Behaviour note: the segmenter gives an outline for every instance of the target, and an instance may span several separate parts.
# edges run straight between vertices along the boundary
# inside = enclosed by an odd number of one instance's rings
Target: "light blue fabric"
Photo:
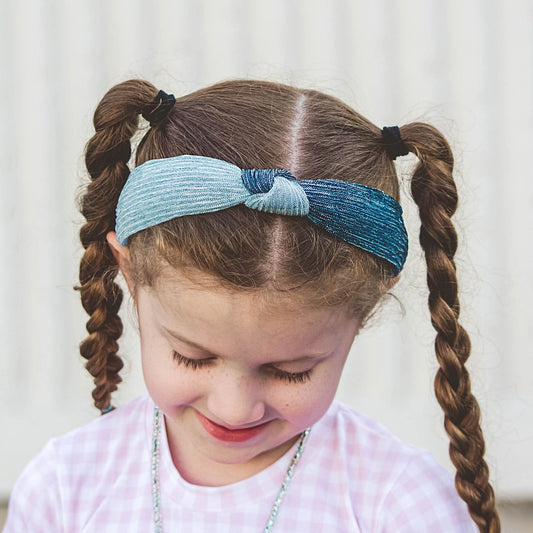
[[[355,183],[332,179],[316,180],[296,180],[287,170],[275,169],[242,169],[225,161],[199,156],[185,155],[171,158],[151,160],[139,166],[132,171],[121,193],[116,209],[116,229],[118,241],[126,247],[130,236],[145,229],[177,217],[218,211],[242,204],[257,210],[289,216],[306,216],[316,224],[342,239],[391,263],[395,268],[395,275],[400,272],[407,256],[408,240],[402,217],[402,208],[393,198],[377,189]]]

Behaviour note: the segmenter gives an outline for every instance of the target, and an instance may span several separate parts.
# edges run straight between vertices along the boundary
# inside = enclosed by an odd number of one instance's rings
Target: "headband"
[[[394,266],[395,276],[401,271],[407,255],[408,239],[402,216],[402,208],[392,197],[377,189],[356,183],[332,179],[296,180],[287,170],[271,169],[242,169],[225,161],[201,156],[184,155],[170,158],[151,160],[135,168],[131,173],[120,195],[116,211],[116,228],[117,238],[121,245],[126,246],[130,236],[140,231],[177,217],[213,212],[242,204],[255,210],[290,216],[305,216],[317,225],[347,242],[386,260]]]

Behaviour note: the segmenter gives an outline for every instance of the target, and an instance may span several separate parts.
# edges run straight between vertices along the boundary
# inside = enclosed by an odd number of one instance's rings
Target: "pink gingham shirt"
[[[374,421],[339,403],[333,403],[327,413],[312,429],[304,451],[279,511],[273,532],[300,533],[406,533],[473,532],[477,531],[454,487],[450,474],[427,452],[403,443]],[[149,533],[154,530],[151,485],[151,449],[154,405],[149,395],[144,396],[64,436],[50,441],[36,458],[27,465],[14,487],[4,533],[108,532]],[[244,481],[221,487],[194,486],[182,479],[172,463],[166,437],[163,431],[160,462],[163,532],[257,533],[263,530],[295,448],[262,472]]]

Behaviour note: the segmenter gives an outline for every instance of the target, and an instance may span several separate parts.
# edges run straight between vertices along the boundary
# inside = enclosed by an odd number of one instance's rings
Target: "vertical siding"
[[[533,4],[527,0],[450,2],[431,1],[293,0],[160,0],[157,4],[140,0],[59,0],[26,2],[0,1],[0,218],[0,337],[2,341],[0,364],[0,495],[7,494],[22,466],[49,438],[96,416],[90,405],[90,385],[76,351],[86,321],[73,290],[80,252],[76,232],[81,222],[73,202],[83,175],[83,146],[91,134],[91,115],[98,100],[111,85],[129,77],[144,77],[178,95],[218,80],[239,77],[257,77],[319,88],[346,100],[378,124],[389,125],[422,118],[433,122],[448,135],[456,151],[462,204],[457,218],[462,240],[458,264],[461,270],[464,320],[475,341],[471,367],[482,407],[495,483],[502,496],[533,497],[533,468],[529,457],[533,439],[533,373],[531,313],[533,194],[530,165],[533,118],[532,106]],[[397,292],[405,308],[405,317],[393,300],[355,344],[339,392],[340,398],[380,419],[405,439],[430,448],[445,462],[447,442],[441,427],[441,415],[432,396],[432,335],[425,303],[424,270],[416,240],[418,215],[408,199],[405,183],[406,211],[412,245],[407,267]],[[142,390],[134,333],[129,335],[122,350],[128,354],[125,382],[118,397],[122,403]],[[127,323],[133,325],[131,307],[123,312]],[[398,168],[405,171],[414,163],[408,157]]]

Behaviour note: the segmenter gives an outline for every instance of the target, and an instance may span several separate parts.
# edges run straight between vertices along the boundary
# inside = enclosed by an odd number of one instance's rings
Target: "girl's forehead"
[[[179,270],[169,267],[162,271],[153,287],[148,289],[149,293],[169,309],[178,309],[183,305],[190,305],[196,302],[204,305],[210,302],[214,304],[235,307],[244,313],[252,310],[267,315],[272,314],[277,315],[282,311],[296,316],[301,315],[307,315],[311,312],[328,310],[337,313],[346,312],[347,307],[339,306],[334,307],[316,306],[316,294],[301,288],[281,290],[274,287],[248,288],[234,287],[216,277],[194,269]]]
[[[231,290],[212,278],[193,277],[175,272],[168,272],[152,289],[141,288],[139,293],[139,313],[149,312],[162,329],[193,331],[210,336],[216,332],[220,336],[226,331],[232,331],[235,336],[240,332],[244,339],[247,331],[255,334],[274,335],[280,338],[306,338],[310,341],[314,338],[323,337],[328,330],[332,335],[336,335],[340,329],[352,324],[358,327],[358,320],[347,313],[345,307],[319,307],[309,304],[304,295],[265,289],[259,290]]]
[[[239,354],[253,354],[254,361],[271,360],[275,353],[278,360],[290,360],[302,356],[317,357],[333,352],[340,343],[350,344],[359,328],[359,321],[340,308],[306,306],[286,294],[275,296],[267,292],[232,291],[220,286],[207,286],[193,283],[189,280],[175,279],[148,290],[141,288],[138,293],[138,312],[145,334],[149,331],[164,337],[200,347],[203,351],[228,357],[235,357]]]

